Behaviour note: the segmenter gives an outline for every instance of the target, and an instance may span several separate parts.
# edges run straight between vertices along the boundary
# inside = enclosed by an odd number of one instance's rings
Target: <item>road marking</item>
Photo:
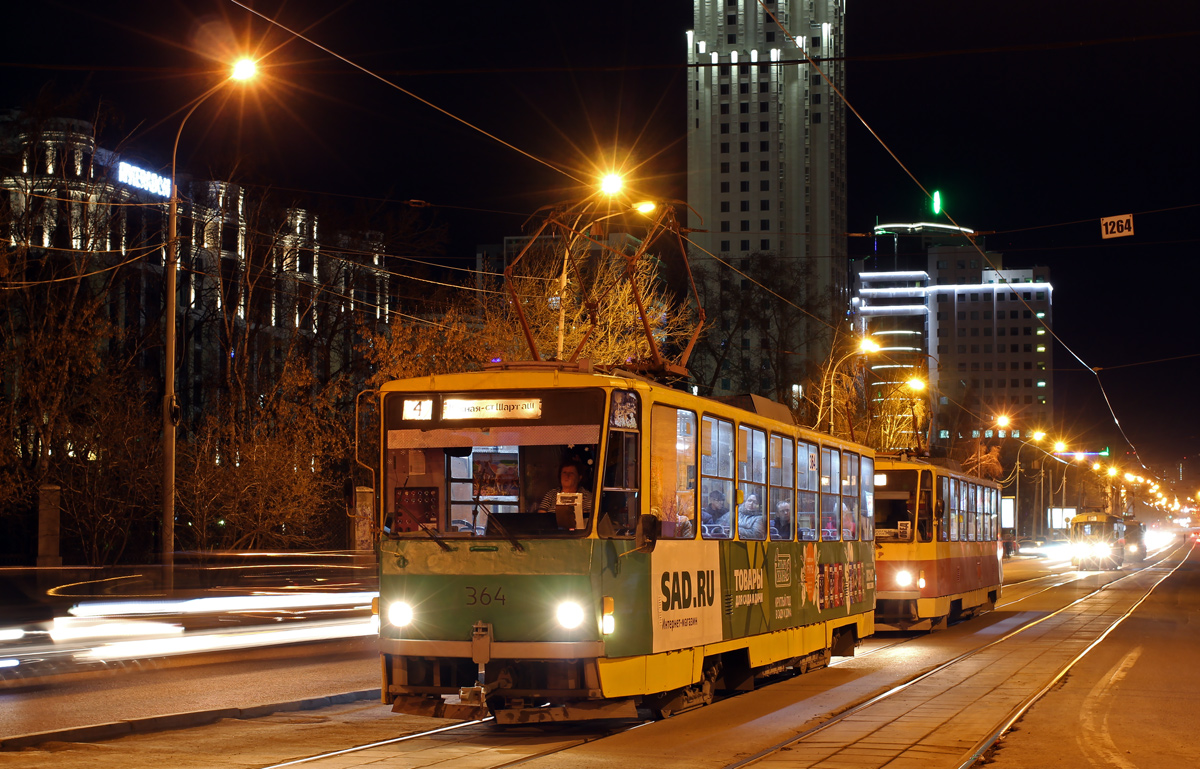
[[[1098,681],[1087,694],[1081,714],[1081,729],[1076,739],[1084,755],[1093,763],[1098,762],[1120,769],[1137,769],[1136,765],[1125,759],[1112,737],[1108,717],[1116,697],[1115,688],[1125,677],[1142,653],[1142,647],[1138,646],[1126,654],[1111,675]]]

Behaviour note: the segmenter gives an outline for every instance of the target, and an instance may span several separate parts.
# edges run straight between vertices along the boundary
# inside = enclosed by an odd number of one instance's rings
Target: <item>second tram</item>
[[[749,689],[761,676],[824,666],[832,654],[852,654],[856,642],[872,632],[875,601],[873,485],[876,472],[872,450],[793,426],[785,407],[757,398],[742,408],[661,386],[631,375],[593,373],[585,364],[503,364],[481,372],[434,376],[386,384],[381,394],[380,587],[382,697],[395,711],[460,718],[494,714],[499,724],[635,716],[639,707],[663,715],[711,702],[715,690]]]
[[[1126,525],[1120,516],[1096,512],[1090,512],[1074,516],[1070,523],[1070,536],[1073,566],[1081,570],[1119,569],[1124,562]]]
[[[946,623],[993,607],[1001,593],[1003,549],[999,542],[999,485],[919,458],[878,455],[875,467],[875,505],[877,589],[876,624],[877,629],[916,630],[944,628]]]

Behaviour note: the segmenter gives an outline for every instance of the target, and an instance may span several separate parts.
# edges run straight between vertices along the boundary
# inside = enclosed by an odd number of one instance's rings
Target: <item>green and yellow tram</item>
[[[852,654],[856,642],[874,631],[873,456],[869,449],[793,426],[787,409],[764,399],[746,398],[745,408],[695,396],[622,373],[596,373],[584,364],[502,364],[477,372],[392,382],[381,388],[380,597],[383,698],[397,711],[468,719],[493,712],[499,724],[633,716],[643,707],[662,715],[711,702],[715,691],[749,689],[761,676],[824,666],[832,654]]]
[[[948,620],[969,616],[994,606],[1001,592],[1003,549],[999,542],[999,485],[952,468],[912,457],[879,455],[875,464],[877,589],[876,628],[894,630],[915,630],[943,628]]]

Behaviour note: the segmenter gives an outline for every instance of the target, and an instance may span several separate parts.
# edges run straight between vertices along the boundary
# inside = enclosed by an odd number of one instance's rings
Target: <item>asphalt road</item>
[[[1064,769],[1142,769],[1196,766],[1195,738],[1200,716],[1200,557],[1195,552],[1170,579],[1163,582],[1134,613],[1070,671],[1061,684],[1039,701],[1000,743],[988,767],[1020,769],[1050,765]]]
[[[170,728],[189,726],[188,712],[207,712],[227,719],[209,726],[95,741],[110,735],[82,736],[0,755],[0,769],[86,761],[95,767],[163,767],[262,766],[330,749],[385,739],[449,723],[390,714],[387,708],[369,701],[346,702],[302,713],[297,708],[319,706],[324,695],[378,688],[378,661],[372,649],[345,649],[331,657],[240,662],[65,683],[50,687],[0,693],[0,735],[184,713]],[[1186,686],[1176,687],[1197,617],[1196,581],[1200,570],[1194,558],[1165,583],[1067,676],[1065,684],[1029,711],[993,757],[999,766],[1158,766],[1171,757],[1182,757],[1182,739],[1168,737],[1195,712],[1195,675]],[[975,643],[970,637],[994,637],[1015,622],[1065,604],[1114,575],[1077,575],[1068,564],[1040,559],[1016,559],[1006,564],[1006,592],[997,611],[889,650],[887,636],[869,640],[859,652],[880,650],[824,671],[796,678],[599,743],[571,764],[565,755],[544,758],[538,765],[621,766],[638,765],[721,766],[730,755],[746,755],[748,747],[770,744],[779,734],[792,733],[849,703],[879,692],[906,669],[921,670],[940,657]],[[470,765],[491,766],[513,759],[532,760],[565,735],[505,735],[492,731],[460,737],[462,751],[485,749]],[[1133,720],[1122,696],[1136,698],[1140,721],[1156,722],[1159,732]],[[255,709],[286,703],[275,716],[246,719]],[[1135,741],[1150,759],[1118,758],[1133,747]],[[1077,700],[1060,702],[1079,681]],[[362,754],[348,766],[372,760]]]

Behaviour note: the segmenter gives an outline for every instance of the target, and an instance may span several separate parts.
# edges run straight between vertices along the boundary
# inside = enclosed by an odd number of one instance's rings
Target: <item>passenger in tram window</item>
[[[544,495],[538,508],[538,512],[547,513],[555,513],[557,495],[561,493],[566,494],[581,493],[583,498],[583,509],[588,516],[594,508],[594,499],[592,493],[586,489],[581,488],[583,473],[582,463],[573,459],[562,462],[559,470],[560,486],[556,488],[552,488]]]
[[[773,530],[772,538],[777,539],[791,539],[792,523],[792,516],[789,502],[782,500],[777,503],[774,512],[771,517],[771,526]]]
[[[762,540],[766,538],[766,519],[756,494],[749,494],[743,504],[739,506],[738,515],[739,536],[745,540]]]
[[[714,488],[709,492],[707,506],[702,510],[701,519],[702,525],[716,525],[728,528],[730,524],[730,511],[722,491]]]
[[[857,539],[857,520],[858,516],[844,503],[840,505],[841,513],[842,539],[849,541],[853,541]]]

